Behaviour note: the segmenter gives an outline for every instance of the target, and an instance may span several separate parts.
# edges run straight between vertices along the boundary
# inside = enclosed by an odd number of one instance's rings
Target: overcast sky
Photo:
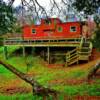
[[[49,6],[49,4],[50,0],[36,0],[43,6]],[[21,5],[21,0],[15,0],[14,4],[13,4],[15,7],[19,5],[20,3]],[[61,0],[54,0],[59,3]],[[7,2],[10,0],[3,0]],[[26,0],[28,2],[31,0]],[[51,1],[52,1],[53,0],[51,0]]]

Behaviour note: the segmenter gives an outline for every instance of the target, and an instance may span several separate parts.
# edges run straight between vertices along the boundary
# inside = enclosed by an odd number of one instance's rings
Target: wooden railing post
[[[24,58],[25,56],[25,47],[23,45],[22,49],[23,53],[22,52]]]
[[[47,59],[49,65],[50,63],[50,47],[47,47]]]
[[[7,61],[8,58],[8,53],[7,46],[4,46],[4,56]]]

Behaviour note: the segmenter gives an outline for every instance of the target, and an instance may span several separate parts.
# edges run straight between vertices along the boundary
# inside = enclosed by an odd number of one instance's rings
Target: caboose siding
[[[29,26],[24,26],[23,29],[23,36],[24,38],[28,38],[31,37],[31,31]]]
[[[78,22],[70,22],[62,23],[58,21],[60,20],[56,20],[57,22],[56,23],[58,24],[55,24],[54,19],[51,19],[51,23],[49,24],[45,24],[43,20],[42,19],[42,23],[40,25],[36,25],[26,26],[23,28],[23,34],[24,38],[32,38],[33,39],[42,38],[40,39],[45,38],[51,38],[55,37],[55,38],[59,37],[64,38],[79,37],[81,32],[81,30],[80,23]],[[71,26],[72,28],[73,26],[72,30],[73,29],[71,32]],[[76,30],[73,28],[76,27]],[[73,31],[74,30],[76,31]]]

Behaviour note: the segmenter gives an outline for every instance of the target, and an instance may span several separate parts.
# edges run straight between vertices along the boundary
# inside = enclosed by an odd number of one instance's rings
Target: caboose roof
[[[47,20],[54,21],[56,20],[58,23],[61,23],[61,20],[58,18],[49,18],[47,19],[41,19],[41,23],[42,23]]]
[[[69,22],[60,22],[62,21],[58,18],[48,18],[48,20],[51,20],[53,22],[55,19],[58,23],[59,24],[68,24],[77,23],[82,24],[83,22],[84,21],[80,22],[82,21]],[[41,26],[41,24],[43,24],[46,19],[41,19],[41,23],[40,25],[36,25],[32,24],[31,25],[27,24],[22,27],[22,28],[29,27],[33,27],[33,26],[37,27]]]

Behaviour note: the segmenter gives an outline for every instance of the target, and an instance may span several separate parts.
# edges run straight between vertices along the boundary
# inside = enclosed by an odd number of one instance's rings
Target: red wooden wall
[[[52,18],[48,19],[51,21],[49,23],[45,22],[47,21],[43,19],[42,18],[41,23],[40,25],[27,25],[23,27],[23,37],[26,38],[38,39],[49,38],[66,38],[79,37],[81,33],[81,27],[80,22],[69,22],[63,23],[57,18]],[[73,28],[74,26],[76,31],[72,32],[71,30],[72,26]],[[33,34],[32,32],[33,29]]]

